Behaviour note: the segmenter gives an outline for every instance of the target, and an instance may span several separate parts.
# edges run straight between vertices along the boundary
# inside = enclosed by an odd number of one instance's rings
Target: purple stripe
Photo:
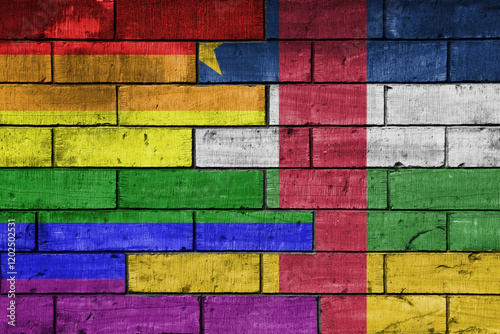
[[[144,296],[98,295],[88,295],[84,296],[57,296],[57,333],[199,333],[199,323],[200,311],[197,297],[185,296],[148,297]]]
[[[0,324],[0,333],[7,333],[16,334],[25,333],[53,333],[53,296],[17,296],[14,298],[10,298],[7,296],[0,296],[0,307],[1,311]],[[9,317],[12,311],[7,308],[12,308],[11,301],[14,301],[15,313],[15,327],[11,326],[8,322],[12,321],[12,317]]]
[[[101,292],[114,293],[125,293],[125,279],[15,279],[15,292],[18,293],[97,293]],[[11,284],[7,279],[1,279],[1,294],[9,293]]]
[[[250,296],[239,297],[227,296],[220,296],[216,297],[206,297],[203,301],[203,307],[204,313],[203,318],[204,334],[221,333],[241,333],[250,334],[285,333],[304,334],[317,333],[317,302],[315,297],[272,297]]]

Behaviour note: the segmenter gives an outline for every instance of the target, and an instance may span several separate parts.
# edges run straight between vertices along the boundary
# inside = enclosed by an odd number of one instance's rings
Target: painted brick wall
[[[500,333],[500,8],[491,1],[367,0],[16,0],[0,2],[0,259],[1,263],[0,328],[1,333],[256,333],[331,334],[358,333]],[[9,220],[15,220],[15,266],[10,269],[9,262]],[[15,300],[15,328],[7,316]]]

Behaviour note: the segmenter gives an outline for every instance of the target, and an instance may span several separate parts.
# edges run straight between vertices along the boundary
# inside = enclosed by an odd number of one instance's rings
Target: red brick
[[[311,82],[311,42],[279,42],[279,62],[280,66],[279,75],[279,81],[284,82],[288,81],[295,82]]]
[[[316,213],[316,249],[319,251],[366,251],[367,245],[367,224],[367,215],[366,211],[327,211],[321,210]]]
[[[280,127],[279,136],[279,167],[310,167],[310,162],[309,157],[310,153],[309,144],[309,128]]]
[[[366,82],[367,78],[367,50],[366,41],[323,41],[314,43],[314,75],[313,73],[314,82]]]
[[[313,128],[312,136],[313,144],[313,167],[366,167],[367,161],[367,129],[363,127],[332,127],[328,128]]]

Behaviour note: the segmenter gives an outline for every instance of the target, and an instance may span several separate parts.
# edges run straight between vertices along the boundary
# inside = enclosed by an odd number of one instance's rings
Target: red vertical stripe
[[[282,82],[290,81],[299,82],[311,82],[311,42],[297,41],[291,42],[279,42],[279,81]]]
[[[367,215],[366,211],[327,211],[321,210],[316,213],[316,249],[319,251],[366,251],[367,247]]]
[[[367,82],[367,48],[366,41],[322,41],[314,43],[314,72],[313,76],[315,82]]]
[[[367,163],[367,129],[364,127],[354,128],[356,127],[332,127],[328,128],[313,128],[313,167],[366,167]]]
[[[279,167],[309,167],[310,163],[309,158],[310,154],[309,145],[309,129],[307,128],[280,127],[279,136]]]
[[[321,296],[321,334],[344,334],[348,333],[357,334],[362,334],[367,332],[367,303],[365,295],[331,295],[327,296]]]

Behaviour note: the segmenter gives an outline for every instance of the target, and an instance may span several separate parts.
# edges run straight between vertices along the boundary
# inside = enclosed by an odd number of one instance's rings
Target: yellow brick
[[[51,167],[51,141],[52,135],[50,129],[38,128],[26,128],[2,127],[0,130],[0,167]]]
[[[279,254],[263,254],[262,257],[262,293],[279,293]]]
[[[45,82],[51,80],[51,55],[0,55],[0,81],[5,82]]]
[[[387,288],[389,293],[462,293],[475,294],[500,293],[500,253],[400,253],[400,254],[387,254]]]
[[[136,128],[100,127],[98,128],[60,128],[54,129],[54,153],[56,166],[73,167],[189,167],[192,163],[192,130],[183,128]]]
[[[0,124],[13,125],[89,125],[116,124],[116,91],[114,86],[89,86],[35,85],[0,85]]]
[[[141,82],[161,83],[162,82],[196,82],[196,55],[54,55],[54,78],[55,82]]]
[[[145,254],[128,256],[129,286],[130,291],[137,292],[191,293],[258,293],[260,283],[260,256],[256,254],[165,254],[153,255]]]
[[[398,296],[376,295],[367,295],[367,333],[446,333],[446,301],[445,297],[439,296],[418,296],[402,295]]]
[[[500,296],[450,296],[449,305],[449,327],[450,333],[482,333],[487,334],[500,333]]]
[[[250,87],[242,86],[187,86],[169,85],[167,86],[125,86],[119,88],[119,123],[123,125],[244,125],[265,125],[265,86]]]
[[[367,253],[367,293],[380,293],[384,292],[383,279],[384,281],[383,274],[384,276],[383,263],[383,254],[375,253]]]

